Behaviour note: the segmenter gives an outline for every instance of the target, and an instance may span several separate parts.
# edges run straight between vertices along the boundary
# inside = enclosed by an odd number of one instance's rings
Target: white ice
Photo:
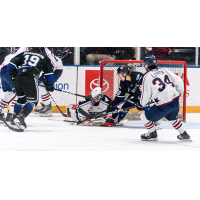
[[[14,132],[10,130],[1,123],[0,124],[0,150],[3,151],[183,151],[200,151],[200,135],[199,131],[200,127],[200,113],[187,113],[187,123],[183,123],[186,130],[194,142],[184,142],[177,139],[178,132],[173,129],[172,125],[167,122],[161,123],[162,130],[158,130],[158,141],[141,141],[140,135],[146,132],[146,130],[141,122],[142,121],[130,121],[122,127],[99,127],[73,126],[66,122],[63,122],[64,117],[59,113],[54,113],[54,117],[39,117],[38,115],[32,114],[26,118],[27,128],[24,132]]]

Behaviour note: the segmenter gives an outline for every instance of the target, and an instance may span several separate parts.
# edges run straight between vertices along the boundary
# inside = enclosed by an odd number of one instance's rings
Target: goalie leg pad
[[[114,119],[113,118],[109,116],[109,117],[106,118],[105,120],[106,120],[104,124],[102,125],[105,126],[113,126],[114,124]]]

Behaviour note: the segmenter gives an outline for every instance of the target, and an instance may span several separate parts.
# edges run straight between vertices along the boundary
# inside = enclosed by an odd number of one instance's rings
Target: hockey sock
[[[148,133],[154,132],[156,130],[155,127],[155,123],[152,121],[150,121],[146,124],[143,125],[148,129]]]
[[[176,130],[181,134],[186,130],[184,128],[181,121],[179,120],[181,119],[176,119],[178,120],[171,120],[169,121]]]
[[[48,93],[46,93],[46,94],[41,96],[42,101],[44,105],[48,105],[51,104],[50,97]]]
[[[4,92],[4,96],[1,100],[0,103],[0,107],[3,111],[4,108],[7,109],[6,105],[7,107],[9,103],[14,97],[16,95],[12,92],[10,91],[8,92]],[[4,111],[5,113],[5,110]]]
[[[22,104],[16,103],[14,107],[14,113],[16,113],[18,115],[20,112],[23,106]]]
[[[31,113],[35,106],[35,105],[36,104],[32,103],[29,102],[25,104],[23,108],[23,112],[25,117],[26,117]]]
[[[42,103],[45,105],[49,105],[51,103],[50,98],[50,96],[47,92],[45,88],[46,87],[39,87],[39,92],[41,96]]]
[[[17,102],[16,98],[15,100],[13,100],[11,104],[10,111],[9,111],[12,115],[14,112],[14,107]]]
[[[0,105],[0,110],[1,108],[4,113],[6,111],[4,110],[8,107],[5,106],[9,103],[7,102],[2,99],[1,98]]]

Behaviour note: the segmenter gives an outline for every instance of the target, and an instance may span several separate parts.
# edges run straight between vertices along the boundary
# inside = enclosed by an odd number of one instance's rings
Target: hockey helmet
[[[92,97],[91,102],[92,100],[93,104],[95,104],[100,101],[102,100],[104,95],[103,94],[103,89],[102,91],[101,87],[97,87],[93,89],[92,89],[90,93],[90,94]]]
[[[145,65],[148,65],[148,68],[151,69],[157,67],[157,58],[153,55],[147,55],[143,60],[142,66],[145,67]]]
[[[41,48],[42,47],[29,47],[29,51],[31,51],[40,52]]]
[[[117,73],[122,75],[123,77],[126,72],[126,76],[127,75],[131,72],[132,67],[127,64],[124,64],[122,65],[117,69]]]

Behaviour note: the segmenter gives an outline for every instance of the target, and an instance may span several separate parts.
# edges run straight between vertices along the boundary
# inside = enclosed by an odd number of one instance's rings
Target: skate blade
[[[156,138],[144,139],[141,138],[142,141],[157,141],[159,139]]]
[[[179,141],[188,142],[192,142],[192,140],[190,139],[182,139]]]
[[[40,114],[40,117],[53,117],[53,114]]]

